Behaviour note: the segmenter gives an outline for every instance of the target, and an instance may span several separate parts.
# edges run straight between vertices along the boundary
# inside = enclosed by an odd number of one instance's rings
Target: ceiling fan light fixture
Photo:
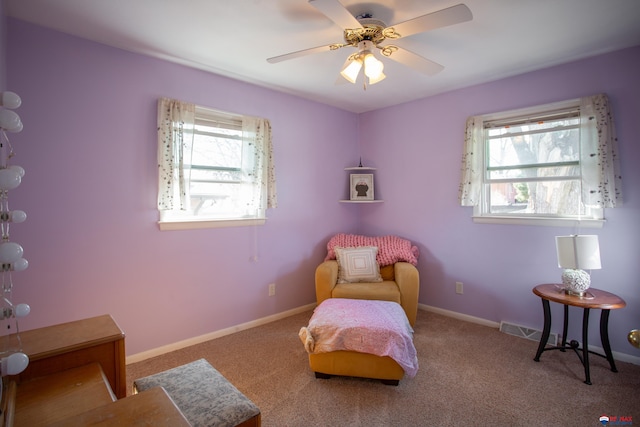
[[[374,54],[376,49],[381,50],[381,55],[424,74],[431,76],[443,70],[443,66],[398,46],[385,44],[385,40],[393,40],[472,20],[473,16],[467,5],[459,4],[398,23],[391,27],[387,27],[384,21],[377,19],[370,13],[361,13],[355,16],[343,5],[341,0],[308,0],[309,3],[343,30],[343,43],[335,43],[268,58],[268,63],[276,63],[314,53],[337,50],[344,47],[356,48],[358,52],[349,56],[342,67],[336,84],[343,83],[345,80],[355,84],[362,68],[364,73],[362,87],[379,82],[386,77],[383,71],[384,65]]]
[[[386,77],[386,75],[384,73],[380,72],[379,75],[374,78],[375,77],[369,77],[369,84],[372,85],[381,81],[385,79]]]
[[[347,80],[355,85],[359,73],[362,66],[362,61],[359,57],[351,60],[348,65],[344,67],[340,74]]]
[[[373,84],[371,80],[375,80],[376,83],[384,78],[383,69],[385,65],[370,52],[364,53],[364,72],[366,76],[370,78],[370,84]]]

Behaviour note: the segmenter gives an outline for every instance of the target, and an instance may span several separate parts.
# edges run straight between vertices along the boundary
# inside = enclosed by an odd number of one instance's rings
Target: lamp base
[[[587,296],[588,295],[587,291],[584,291],[576,292],[572,290],[565,288],[564,290],[565,294],[574,296],[583,297]]]
[[[582,296],[586,296],[586,291],[590,286],[590,274],[583,270],[573,269],[565,269],[562,274],[562,282],[564,286],[566,293],[570,295]]]

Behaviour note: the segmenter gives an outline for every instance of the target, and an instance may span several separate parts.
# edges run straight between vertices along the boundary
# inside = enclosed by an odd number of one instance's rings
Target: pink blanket
[[[336,255],[334,249],[336,246],[345,247],[374,246],[379,248],[376,258],[379,266],[391,265],[399,261],[408,262],[416,266],[418,262],[419,250],[417,247],[412,245],[410,241],[396,236],[390,236],[370,237],[366,236],[340,233],[332,237],[327,244],[328,253],[324,261],[336,259]]]
[[[352,351],[390,357],[402,367],[408,377],[414,377],[418,369],[418,362],[416,350],[412,340],[413,332],[405,313],[400,305],[395,302],[336,298],[332,298],[324,301],[315,309],[307,327],[302,327],[299,335],[308,353],[323,353],[341,350]]]

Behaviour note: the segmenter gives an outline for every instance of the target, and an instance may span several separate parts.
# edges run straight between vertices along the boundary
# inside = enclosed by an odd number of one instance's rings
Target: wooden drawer
[[[111,388],[118,398],[126,398],[126,378],[124,334],[110,315],[103,315],[87,319],[21,332],[22,351],[29,356],[30,361],[27,369],[17,376],[17,383],[25,381],[61,371],[95,362],[100,364]]]
[[[114,402],[116,398],[109,386],[103,371],[98,363],[93,363],[88,365],[70,369],[46,376],[22,382],[18,384],[15,401],[15,412],[14,427],[22,426],[29,427],[46,426],[69,417],[86,412],[110,403]]]

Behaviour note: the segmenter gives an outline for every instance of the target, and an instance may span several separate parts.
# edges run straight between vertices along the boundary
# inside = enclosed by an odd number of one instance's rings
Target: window
[[[605,207],[612,207],[621,202],[620,180],[617,164],[617,143],[606,96],[591,97],[526,109],[468,118],[460,195],[461,205],[474,206],[474,221],[569,226],[568,220],[584,226],[602,226]],[[609,170],[603,170],[602,164],[610,164]]]
[[[593,216],[589,208],[585,208],[580,199],[580,189],[581,175],[579,149],[579,109],[571,109],[559,112],[552,116],[485,122],[485,170],[483,188],[484,212],[491,214],[524,216],[531,215],[566,216]]]
[[[272,158],[270,125],[267,120],[221,112],[173,100],[161,99],[159,104],[158,147],[159,171],[159,184],[158,205],[161,229],[194,228],[224,226],[248,225],[265,222],[265,209],[276,205],[274,170]]]

